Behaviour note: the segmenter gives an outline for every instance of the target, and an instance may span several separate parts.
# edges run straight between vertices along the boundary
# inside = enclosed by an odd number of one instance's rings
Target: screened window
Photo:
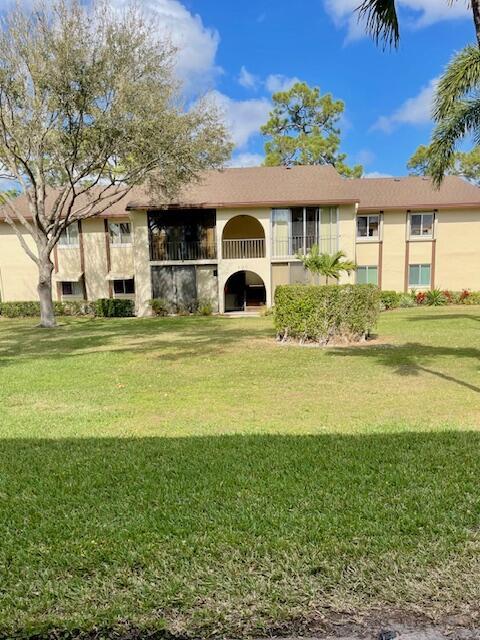
[[[356,272],[356,280],[357,284],[371,284],[378,285],[378,266],[358,266]]]
[[[64,230],[60,236],[58,244],[61,247],[79,247],[79,238],[78,223],[75,222],[70,225]]]
[[[366,239],[370,238],[374,238],[378,239],[380,234],[380,215],[366,215],[364,216],[357,216],[357,238],[362,238]]]
[[[117,295],[134,294],[135,292],[134,279],[128,279],[124,280],[113,280],[113,289],[115,294]]]
[[[111,244],[116,245],[131,244],[131,227],[130,223],[124,222],[109,222],[109,229]]]
[[[409,287],[426,287],[430,286],[431,276],[431,264],[415,264],[409,266]]]
[[[62,296],[82,296],[83,292],[82,287],[80,282],[72,281],[63,281],[61,284]]]
[[[410,236],[413,238],[433,238],[433,229],[434,217],[433,213],[420,213],[418,214],[410,214]]]

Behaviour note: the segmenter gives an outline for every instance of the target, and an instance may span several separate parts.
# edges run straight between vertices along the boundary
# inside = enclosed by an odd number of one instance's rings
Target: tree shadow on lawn
[[[178,318],[61,319],[61,324],[55,330],[45,330],[30,324],[15,325],[10,321],[6,326],[0,323],[0,367],[24,358],[61,358],[89,354],[95,350],[113,352],[143,352],[148,353],[159,350],[158,357],[162,359],[176,359],[188,357],[204,357],[217,354],[244,338],[259,339],[274,335],[273,327],[263,327],[246,323],[241,327],[233,320],[226,318],[217,318],[182,317]]]
[[[464,313],[435,314],[427,315],[415,316],[413,315],[406,318],[409,322],[416,322],[438,320],[472,320],[476,322],[480,322],[480,309],[476,315],[472,314]]]
[[[472,360],[480,365],[480,349],[472,347],[455,347],[428,345],[412,342],[400,345],[391,345],[344,347],[330,350],[327,355],[334,357],[359,357],[372,360],[379,364],[391,369],[397,374],[404,377],[417,376],[423,373],[427,373],[447,381],[466,388],[476,393],[480,393],[480,387],[451,375],[427,366],[430,362],[435,361],[439,358],[449,357],[458,360]]]
[[[216,635],[266,630],[273,610],[279,624],[320,611],[328,616],[330,603],[351,608],[350,597],[367,608],[378,603],[418,613],[432,605],[467,608],[477,604],[474,561],[479,524],[480,433],[451,431],[434,433],[416,432],[350,435],[280,436],[270,435],[130,439],[0,440],[0,587],[0,616],[3,627],[20,631],[33,624],[38,631],[74,625],[88,630],[100,624],[111,626],[122,620],[137,626],[164,616],[170,629],[181,619],[192,634],[215,630]],[[248,606],[254,592],[255,608]]]

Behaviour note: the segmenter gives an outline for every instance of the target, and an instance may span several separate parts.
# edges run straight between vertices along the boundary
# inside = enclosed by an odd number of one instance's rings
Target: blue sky
[[[233,162],[238,167],[262,162],[263,141],[257,130],[267,119],[272,91],[288,86],[296,79],[301,79],[344,101],[347,109],[342,124],[342,150],[348,153],[350,163],[363,163],[367,174],[401,175],[406,173],[406,162],[419,144],[428,142],[431,127],[430,110],[435,81],[455,51],[474,40],[472,20],[465,0],[459,0],[451,7],[446,0],[398,0],[402,25],[402,41],[399,51],[383,51],[365,36],[352,13],[359,0],[181,0],[138,0],[147,9],[158,14],[159,23],[179,49],[177,70],[191,98],[208,93],[220,107],[236,143]],[[123,6],[128,0],[110,0],[114,5]],[[8,5],[11,0],[0,0],[0,7]]]
[[[190,55],[196,68],[187,70],[188,81],[195,91],[212,91],[223,110],[238,144],[234,156],[236,165],[260,162],[263,148],[261,136],[255,134],[268,112],[271,91],[297,77],[345,101],[346,111],[343,125],[342,146],[352,162],[363,162],[367,173],[405,174],[407,160],[419,144],[427,142],[431,128],[429,115],[434,82],[455,51],[474,40],[472,21],[465,2],[461,0],[452,9],[445,0],[400,0],[400,14],[402,22],[402,43],[399,51],[384,52],[365,36],[352,15],[352,8],[358,6],[359,0],[239,0],[232,2],[208,0],[145,0],[146,4],[157,10],[170,26],[173,39],[180,43],[188,41],[191,51],[185,51],[183,67],[188,67]]]

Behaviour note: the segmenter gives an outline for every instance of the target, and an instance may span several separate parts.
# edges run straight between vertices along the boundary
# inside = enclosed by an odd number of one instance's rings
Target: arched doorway
[[[224,288],[225,308],[225,312],[242,311],[246,311],[252,308],[258,307],[266,304],[266,289],[262,278],[252,271],[238,271],[230,276],[226,282]]]
[[[265,258],[265,233],[262,225],[258,219],[250,215],[242,215],[233,216],[225,225],[222,236],[222,257],[225,259],[238,259],[261,258]]]

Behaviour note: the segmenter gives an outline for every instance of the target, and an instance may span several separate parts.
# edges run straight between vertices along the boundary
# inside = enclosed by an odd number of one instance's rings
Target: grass
[[[49,333],[35,328],[33,320],[0,322],[0,632],[31,634],[57,629],[134,628],[209,636],[258,634],[297,623],[316,624],[343,612],[359,617],[375,610],[395,610],[438,618],[459,613],[473,621],[480,597],[480,312],[472,306],[435,309],[413,309],[382,314],[379,332],[385,344],[324,350],[274,344],[271,319],[180,318],[176,319],[63,320],[60,329]]]

